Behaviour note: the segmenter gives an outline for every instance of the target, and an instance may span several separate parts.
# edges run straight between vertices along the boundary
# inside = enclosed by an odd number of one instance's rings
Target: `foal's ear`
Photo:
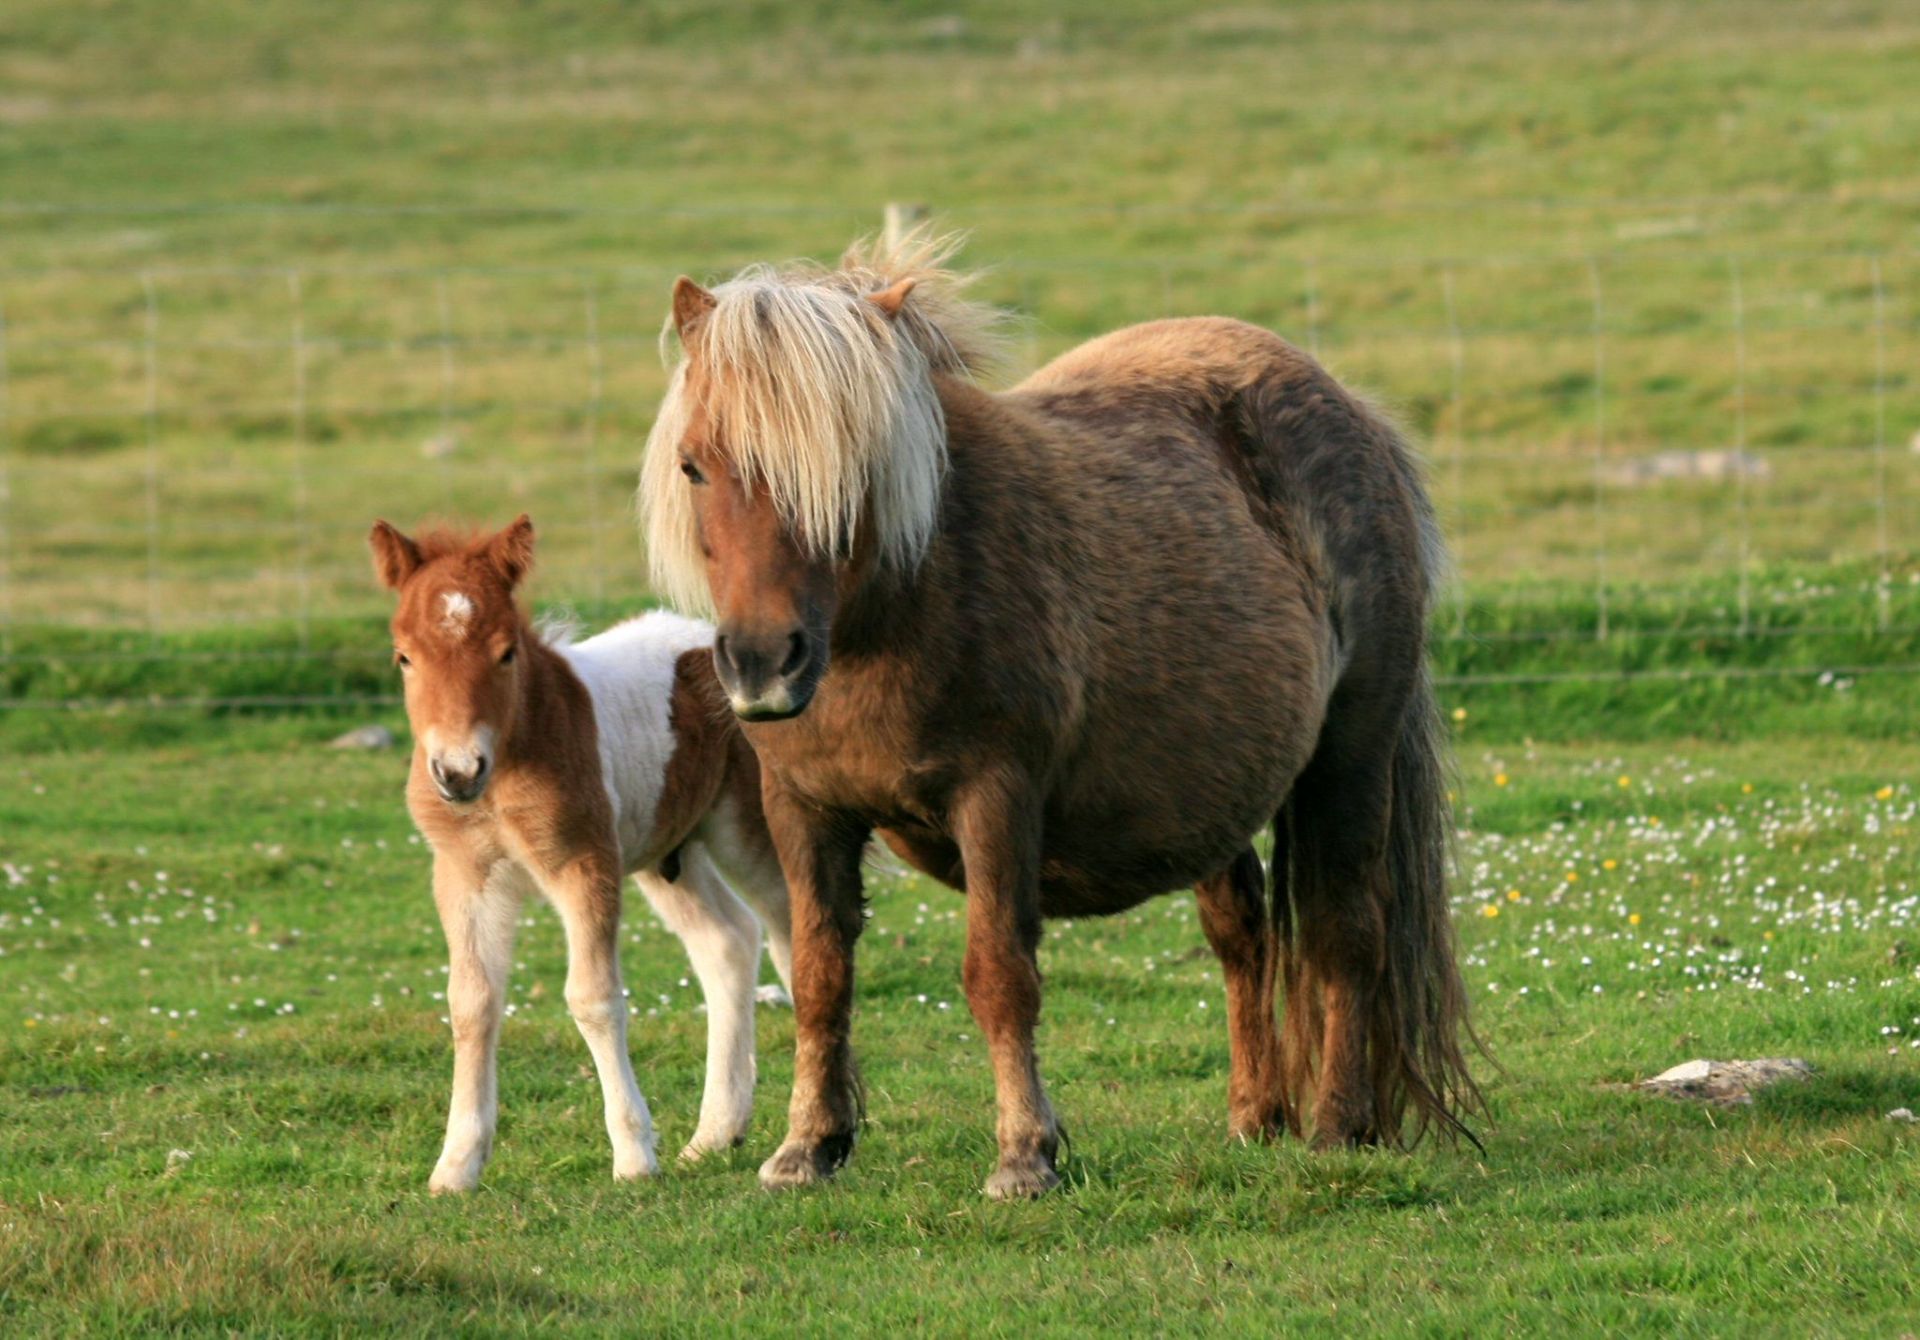
[[[528,515],[523,513],[514,522],[491,538],[487,545],[487,556],[510,588],[518,585],[532,566],[534,551],[534,527]]]
[[[691,279],[683,275],[676,280],[672,295],[672,314],[677,332],[683,343],[687,342],[700,323],[717,306],[717,300],[713,294]]]
[[[868,300],[890,319],[896,317],[917,283],[916,279],[910,277],[899,280],[884,290],[866,295]]]
[[[368,536],[376,574],[385,587],[397,590],[423,563],[422,553],[415,542],[384,520],[377,520]]]

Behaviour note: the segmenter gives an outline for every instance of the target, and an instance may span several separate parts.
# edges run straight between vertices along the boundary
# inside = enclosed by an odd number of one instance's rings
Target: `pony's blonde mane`
[[[715,303],[692,335],[692,350],[675,350],[669,318],[662,348],[671,372],[669,387],[647,444],[639,491],[655,591],[683,610],[711,611],[688,485],[678,469],[681,445],[697,410],[705,409],[743,478],[763,484],[794,534],[816,554],[837,551],[850,540],[864,513],[872,518],[880,563],[899,572],[912,571],[932,540],[947,461],[946,429],[931,376],[972,376],[1000,361],[999,312],[963,296],[969,277],[946,267],[962,239],[919,228],[890,248],[870,240],[853,245],[835,270],[808,263],[751,267],[712,290]],[[909,297],[891,319],[867,298],[907,278],[915,282]],[[699,392],[689,387],[689,356],[700,361]]]

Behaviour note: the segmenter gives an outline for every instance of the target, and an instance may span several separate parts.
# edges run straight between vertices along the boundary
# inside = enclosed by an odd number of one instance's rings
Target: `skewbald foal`
[[[411,539],[381,520],[370,533],[376,572],[399,597],[391,628],[415,745],[407,791],[410,812],[434,853],[433,890],[450,951],[448,1003],[456,1054],[446,1143],[428,1185],[435,1193],[472,1190],[491,1151],[498,1112],[496,1054],[516,919],[530,892],[546,896],[563,921],[568,947],[567,1004],[599,1071],[616,1179],[656,1173],[655,1132],[628,1055],[618,945],[622,879],[631,873],[662,920],[684,942],[709,1007],[707,1078],[698,1126],[685,1157],[738,1143],[749,1121],[754,1078],[753,1017],[762,923],[780,979],[790,981],[788,893],[761,811],[759,763],[730,714],[712,668],[710,625],[668,614],[646,614],[578,644],[545,640],[526,620],[513,593],[533,562],[533,527],[526,516],[494,535],[471,539],[439,531]]]

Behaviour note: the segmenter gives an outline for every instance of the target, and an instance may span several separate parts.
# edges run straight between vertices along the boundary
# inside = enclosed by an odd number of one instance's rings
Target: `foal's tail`
[[[1471,1027],[1464,983],[1458,965],[1447,888],[1452,855],[1443,722],[1428,674],[1423,668],[1405,716],[1392,767],[1387,860],[1388,885],[1384,911],[1385,959],[1379,1022],[1390,1035],[1375,1042],[1375,1092],[1384,1134],[1394,1129],[1409,1103],[1417,1112],[1414,1142],[1429,1128],[1480,1144],[1463,1120],[1470,1115],[1486,1116],[1486,1103],[1470,1072],[1461,1039],[1484,1055],[1485,1049]]]

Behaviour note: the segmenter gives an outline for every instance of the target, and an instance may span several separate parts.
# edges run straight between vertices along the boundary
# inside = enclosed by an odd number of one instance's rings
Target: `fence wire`
[[[1230,310],[1276,328],[1394,408],[1429,448],[1432,487],[1458,560],[1435,637],[1466,648],[1573,641],[1624,649],[1657,641],[1793,647],[1788,663],[1621,664],[1568,670],[1460,670],[1455,685],[1909,673],[1920,616],[1920,402],[1912,289],[1920,251],[1754,253],[1701,245],[1613,254],[1377,257],[1175,255],[1080,259],[998,258],[982,291],[1018,312],[1029,364],[1130,319]],[[677,266],[436,266],[289,262],[145,267],[0,267],[0,666],[26,689],[0,695],[6,710],[344,707],[391,702],[374,693],[54,693],[40,671],[121,665],[370,664],[385,655],[361,540],[376,513],[407,526],[436,515],[491,525],[533,509],[542,534],[541,597],[614,613],[648,601],[629,501],[639,446],[662,386],[655,338],[668,278],[733,266]],[[142,215],[149,207],[0,205],[0,214]],[[347,210],[402,219],[429,206]],[[451,214],[524,211],[504,205],[448,208]],[[230,213],[233,206],[177,206],[175,212]]]

